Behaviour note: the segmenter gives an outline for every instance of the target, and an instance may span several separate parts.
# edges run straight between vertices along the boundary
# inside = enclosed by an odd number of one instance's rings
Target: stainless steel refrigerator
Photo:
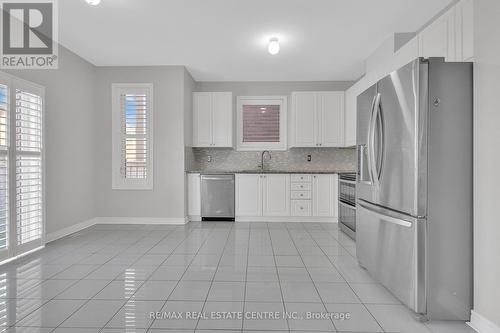
[[[453,320],[469,320],[472,300],[472,230],[473,100],[473,69],[471,63],[448,63],[439,58],[416,60],[387,76],[357,97],[357,139],[358,171],[356,188],[357,196],[357,255],[360,265],[412,310],[426,319]]]

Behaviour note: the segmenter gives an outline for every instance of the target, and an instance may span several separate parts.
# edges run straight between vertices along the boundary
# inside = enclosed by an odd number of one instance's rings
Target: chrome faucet
[[[261,164],[259,166],[262,172],[265,168],[264,161],[265,154],[267,153],[269,157],[269,161],[270,159],[271,161],[272,157],[269,151],[265,150],[267,151],[263,151],[261,155]]]

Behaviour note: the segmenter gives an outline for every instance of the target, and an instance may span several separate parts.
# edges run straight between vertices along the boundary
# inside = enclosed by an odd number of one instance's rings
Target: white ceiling
[[[363,62],[391,33],[415,31],[449,4],[453,0],[102,0],[101,5],[94,7],[87,5],[84,0],[61,0],[59,4],[60,19],[59,26],[61,44],[98,66],[163,65],[185,65],[197,81],[299,81],[354,80],[363,74]],[[269,55],[266,48],[268,39],[273,36],[279,36],[281,44],[281,53],[276,56]]]

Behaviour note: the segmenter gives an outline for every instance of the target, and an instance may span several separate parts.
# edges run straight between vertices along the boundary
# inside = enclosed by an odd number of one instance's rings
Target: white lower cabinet
[[[262,175],[260,174],[236,174],[235,199],[235,204],[236,216],[246,217],[279,216],[290,216],[290,176],[283,174]]]
[[[187,174],[187,180],[188,204],[187,202],[188,208],[188,215],[191,220],[201,220],[201,199],[200,195],[201,175],[199,174]]]
[[[236,174],[235,196],[236,220],[249,221],[297,221],[301,222],[314,221],[336,221],[337,215],[337,175],[331,174],[312,175],[308,174]]]
[[[312,216],[311,201],[312,200],[293,200],[292,203],[292,215],[294,216],[303,217],[307,217]]]
[[[238,217],[257,217],[262,216],[263,211],[262,206],[262,175],[254,174],[236,174],[235,179],[235,215]]]
[[[290,216],[290,176],[285,174],[275,174],[271,175],[263,175],[263,216]]]
[[[336,217],[338,216],[337,212],[338,208],[337,209],[338,195],[337,191],[338,185],[338,176],[330,174],[322,174],[318,175],[313,175],[313,189],[312,193],[313,201],[313,216],[322,217]]]

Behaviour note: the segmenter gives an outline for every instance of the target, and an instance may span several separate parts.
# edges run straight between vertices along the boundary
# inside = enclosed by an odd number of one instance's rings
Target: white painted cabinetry
[[[232,96],[232,92],[195,92],[193,95],[193,147],[233,147],[233,127]]]
[[[316,108],[317,108],[317,97],[315,93],[311,92],[294,92],[292,95],[292,137],[290,141],[290,145],[297,147],[313,147],[317,146],[317,128],[318,124]]]
[[[235,191],[236,221],[264,221],[268,222],[279,221],[297,221],[301,222],[314,221],[334,222],[337,218],[337,175],[331,174],[320,175],[302,174],[237,174]]]
[[[473,51],[473,0],[461,0],[419,33],[418,37],[419,43],[419,54],[423,57],[445,57],[446,61],[472,61],[474,56]]]
[[[346,147],[355,146],[356,144],[356,139],[357,117],[357,96],[363,91],[359,91],[359,85],[355,85],[347,90],[345,93],[345,125],[344,132],[345,140],[344,144]]]
[[[318,95],[318,118],[319,124],[318,143],[320,147],[340,147],[344,146],[344,125],[345,103],[345,92],[320,92]]]
[[[255,217],[262,216],[263,212],[262,203],[262,186],[263,176],[258,174],[237,174],[235,177],[235,215],[239,217]]]
[[[338,217],[338,211],[338,176],[331,174],[319,174],[313,176],[313,181],[312,186],[313,190],[312,194],[313,210],[313,216],[322,217]]]
[[[290,176],[285,174],[269,174],[263,176],[263,216],[290,216]]]
[[[473,61],[474,55],[474,37],[473,10],[474,0],[461,0],[455,7],[455,31],[456,43],[456,61]]]
[[[187,174],[187,194],[188,198],[187,202],[189,219],[193,221],[199,221],[201,218],[201,205],[200,190],[201,174]]]
[[[356,142],[356,128],[357,96],[372,85],[393,71],[405,65],[418,57],[444,57],[448,61],[474,61],[474,37],[473,10],[474,0],[461,0],[425,28],[415,37],[397,51],[393,52],[394,39],[389,39],[367,60],[366,75],[345,92],[345,146],[354,146]]]
[[[290,216],[290,176],[286,174],[236,174],[235,197],[235,202],[236,216],[244,217],[281,216]]]
[[[344,146],[344,92],[333,91],[331,92],[292,92],[292,108],[290,145],[293,147],[340,147]]]
[[[445,57],[445,61],[455,61],[455,14],[453,9],[445,13],[420,32],[418,36],[419,44],[419,55],[426,58],[431,57]]]

